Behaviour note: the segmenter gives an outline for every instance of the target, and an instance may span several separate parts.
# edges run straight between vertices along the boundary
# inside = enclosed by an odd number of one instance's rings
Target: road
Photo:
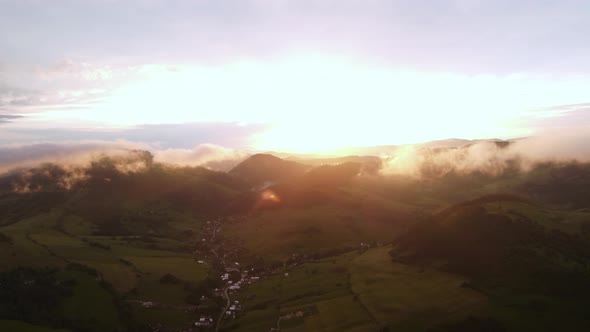
[[[284,317],[280,316],[279,317],[277,320],[277,327],[275,330],[274,328],[270,330],[273,331],[278,331],[280,332],[280,323],[283,318]]]
[[[217,321],[215,331],[218,332],[221,324],[221,322],[225,314],[229,308],[231,303],[230,300],[229,295],[227,291],[228,291],[229,286],[225,286],[223,290],[224,296],[226,300],[226,305],[224,309],[222,311]]]
[[[221,312],[219,317],[216,323],[215,331],[218,332],[223,318],[225,314],[229,308],[231,304],[228,292],[229,286],[230,285],[226,284],[223,289],[224,298],[226,299],[226,304],[224,308]],[[224,268],[226,268],[226,264],[224,259],[220,257],[212,245],[211,252],[213,253],[217,260],[221,261]],[[218,224],[215,222],[210,242],[213,246],[216,234],[219,230],[218,229]]]

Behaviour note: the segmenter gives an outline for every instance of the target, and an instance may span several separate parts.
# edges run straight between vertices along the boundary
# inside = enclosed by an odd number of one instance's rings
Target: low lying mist
[[[399,147],[390,154],[383,157],[385,161],[381,173],[385,175],[405,175],[418,178],[443,176],[451,172],[460,173],[468,173],[479,172],[496,175],[508,170],[528,171],[536,164],[548,162],[563,163],[576,161],[581,162],[590,162],[590,131],[586,132],[575,132],[563,134],[537,136],[507,141],[494,140],[486,141],[480,141],[460,147],[452,148],[428,148],[415,145]]]
[[[120,141],[88,141],[74,142],[52,143],[45,143],[10,145],[0,146],[0,175],[5,174],[16,169],[24,169],[34,167],[46,163],[50,163],[67,167],[81,167],[88,166],[90,162],[103,155],[120,155],[134,149],[149,149],[147,144],[124,141]]]
[[[11,187],[13,192],[34,192],[46,187],[54,187],[68,189],[79,183],[87,181],[92,171],[102,170],[104,174],[115,171],[119,174],[129,174],[141,172],[155,164],[168,168],[185,167],[203,167],[213,170],[227,172],[251,155],[250,153],[211,144],[200,144],[191,149],[159,149],[150,144],[122,141],[107,142],[88,141],[72,143],[47,143],[23,145],[0,146],[0,179],[11,177]],[[487,140],[475,141],[459,147],[436,147],[431,144],[423,145],[409,145],[392,148],[392,152],[381,156],[383,163],[379,174],[403,176],[412,179],[424,179],[441,177],[451,173],[458,174],[466,174],[478,172],[495,176],[507,171],[527,172],[540,163],[590,162],[590,130],[531,137],[507,141],[495,140]],[[108,176],[104,175],[104,181],[109,181]]]
[[[143,172],[155,163],[165,167],[195,167],[200,166],[213,170],[228,171],[248,156],[247,153],[225,148],[220,146],[209,144],[198,145],[192,149],[167,149],[159,150],[147,144],[123,141],[107,142],[90,141],[74,143],[45,143],[25,145],[0,146],[0,179],[4,176],[4,182],[9,181],[10,191],[22,193],[34,192],[49,188],[64,189],[69,190],[74,186],[88,180],[93,173],[101,173],[102,181],[110,181],[108,174],[115,172],[119,174],[129,174]]]
[[[154,153],[154,161],[173,165],[188,166],[201,166],[215,170],[224,171],[229,171],[238,164],[249,156],[249,153],[223,147],[218,145],[210,144],[200,144],[191,149],[172,149],[156,150]]]

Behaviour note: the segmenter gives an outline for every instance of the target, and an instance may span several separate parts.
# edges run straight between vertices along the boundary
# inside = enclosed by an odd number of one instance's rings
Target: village
[[[243,312],[242,304],[237,299],[240,292],[249,285],[260,280],[261,278],[269,276],[269,271],[257,271],[253,268],[247,269],[241,268],[240,263],[235,260],[238,252],[236,248],[230,249],[226,248],[221,238],[222,225],[236,220],[231,219],[214,219],[205,222],[203,228],[203,235],[198,248],[194,251],[195,261],[199,264],[204,264],[209,263],[215,271],[220,271],[219,276],[220,286],[215,288],[211,291],[212,296],[223,299],[225,303],[221,310],[217,310],[217,317],[215,317],[215,311],[210,308],[204,308],[201,313],[198,306],[195,313],[198,318],[193,323],[194,331],[219,331],[220,328],[224,321],[234,319]]]
[[[194,327],[199,329],[196,331],[219,331],[224,321],[232,320],[244,313],[242,305],[238,299],[240,293],[243,289],[256,282],[274,275],[284,272],[286,265],[265,267],[256,269],[252,268],[246,269],[241,267],[240,263],[235,260],[239,252],[239,246],[226,247],[225,242],[221,240],[222,224],[237,221],[233,219],[224,219],[210,220],[205,223],[203,230],[204,237],[201,240],[201,249],[195,251],[196,258],[196,262],[200,264],[206,264],[202,258],[204,253],[206,258],[210,260],[212,265],[222,268],[223,272],[220,274],[219,278],[222,283],[222,287],[213,289],[212,294],[217,297],[224,299],[225,303],[215,322],[213,315],[209,314],[203,314],[199,315],[198,308],[196,312],[200,317],[194,322]],[[301,318],[305,315],[303,311],[299,311],[279,317],[277,321],[277,328],[271,328],[270,331],[276,331],[280,330],[280,321],[295,318]],[[283,274],[287,277],[288,273]]]
[[[230,218],[220,218],[208,220],[203,223],[201,236],[193,253],[195,264],[208,264],[214,277],[214,286],[207,290],[208,296],[202,295],[198,305],[172,306],[151,301],[136,301],[145,308],[165,308],[183,311],[195,315],[191,326],[184,329],[171,330],[159,324],[150,328],[154,332],[198,332],[213,331],[218,332],[224,324],[244,314],[244,308],[239,299],[240,293],[249,286],[259,281],[278,274],[288,277],[289,273],[284,271],[290,267],[312,260],[353,250],[363,251],[377,244],[361,243],[357,246],[347,248],[317,256],[293,254],[289,260],[282,264],[255,268],[250,266],[246,268],[239,263],[238,259],[241,248],[235,244],[228,245],[228,241],[224,239],[222,235],[223,225],[234,222],[244,221],[245,218],[232,217]],[[268,332],[275,332],[280,331],[281,322],[293,319],[301,319],[305,316],[313,314],[304,310],[299,310],[282,315],[277,318],[276,327],[270,328]]]

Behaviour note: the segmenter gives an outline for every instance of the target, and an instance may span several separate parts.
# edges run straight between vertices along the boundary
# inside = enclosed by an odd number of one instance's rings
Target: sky
[[[125,142],[128,146],[142,146],[158,150],[188,149],[209,144],[235,149],[304,152],[328,151],[345,146],[366,146],[414,143],[447,138],[513,138],[550,133],[590,131],[590,1],[381,0],[120,0],[0,0],[0,147],[55,146]]]

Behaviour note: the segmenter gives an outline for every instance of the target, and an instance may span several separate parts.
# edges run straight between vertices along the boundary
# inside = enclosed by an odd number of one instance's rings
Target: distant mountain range
[[[0,177],[0,287],[0,331],[186,331],[201,317],[220,318],[220,331],[267,331],[279,325],[286,331],[303,331],[320,322],[325,331],[414,331],[418,332],[525,331],[589,331],[590,272],[590,164],[547,162],[531,165],[528,169],[506,168],[497,173],[474,170],[434,172],[436,176],[418,177],[377,173],[383,158],[361,154],[342,157],[251,155],[226,173],[199,167],[182,167],[156,162],[148,151],[130,151],[116,156],[103,156],[84,166],[44,164]],[[458,152],[479,141],[447,140],[422,144],[424,154],[430,156],[447,151]],[[232,318],[224,312],[237,300],[243,309]],[[223,277],[227,274],[237,282],[246,278],[238,292]],[[512,141],[489,140],[501,148]]]
[[[485,142],[491,142],[499,144],[510,144],[522,138],[504,140],[495,138],[489,139],[471,139],[450,138],[448,139],[435,140],[420,143],[410,144],[388,145],[347,147],[338,149],[328,155],[318,154],[299,154],[271,151],[266,153],[275,155],[283,158],[301,161],[312,162],[319,160],[337,159],[343,156],[349,156],[345,158],[352,156],[385,156],[390,155],[398,149],[402,147],[414,146],[421,148],[458,148]]]

